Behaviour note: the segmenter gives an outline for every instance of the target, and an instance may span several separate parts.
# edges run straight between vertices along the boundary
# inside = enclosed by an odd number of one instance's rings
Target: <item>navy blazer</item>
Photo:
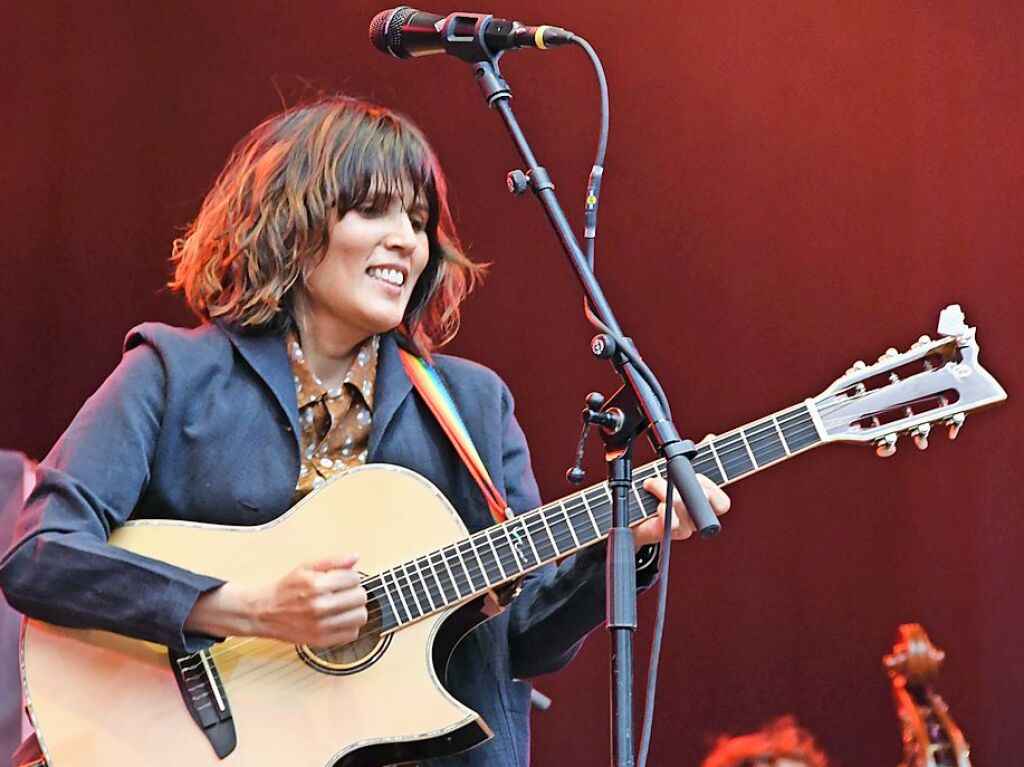
[[[107,545],[110,532],[130,518],[168,518],[237,525],[259,525],[284,513],[292,502],[299,470],[300,433],[293,377],[283,337],[272,334],[240,334],[218,324],[187,330],[149,322],[128,333],[123,361],[87,402],[38,470],[38,483],[25,508],[14,546],[0,564],[0,583],[11,605],[30,616],[61,625],[104,629],[192,652],[212,644],[214,638],[185,633],[184,623],[198,597],[221,581]],[[456,696],[483,715],[496,736],[482,746],[438,762],[447,765],[527,765],[529,685],[519,679],[558,670],[573,657],[582,639],[604,617],[604,550],[596,547],[530,574],[518,599],[504,613],[482,625],[460,644],[449,667],[448,685]],[[392,334],[381,339],[368,461],[401,465],[426,477],[444,493],[472,532],[493,524],[480,490],[404,372]],[[493,371],[459,358],[437,354],[436,361],[490,474],[515,512],[531,509],[540,503],[524,436],[513,414],[513,400],[506,386]]]

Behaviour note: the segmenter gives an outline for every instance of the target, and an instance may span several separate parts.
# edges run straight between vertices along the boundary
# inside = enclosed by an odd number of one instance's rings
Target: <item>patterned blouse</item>
[[[380,337],[373,336],[361,345],[340,386],[328,390],[307,365],[297,336],[290,331],[286,339],[296,390],[302,446],[300,470],[295,497],[296,502],[338,472],[365,463],[372,419],[373,397]]]

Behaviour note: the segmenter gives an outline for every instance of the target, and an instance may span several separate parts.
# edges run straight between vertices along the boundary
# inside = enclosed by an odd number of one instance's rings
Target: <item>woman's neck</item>
[[[295,311],[295,320],[304,359],[309,369],[324,386],[329,389],[340,385],[351,366],[358,349],[369,338],[364,333],[342,326],[335,318],[322,316],[307,310]]]

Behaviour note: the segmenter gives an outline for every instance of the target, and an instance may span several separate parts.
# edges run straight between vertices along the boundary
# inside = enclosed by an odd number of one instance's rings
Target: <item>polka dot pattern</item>
[[[380,337],[374,336],[362,344],[340,386],[327,389],[308,366],[296,335],[290,331],[286,340],[295,384],[302,444],[300,470],[295,497],[296,501],[342,470],[365,463],[372,420],[373,396]]]

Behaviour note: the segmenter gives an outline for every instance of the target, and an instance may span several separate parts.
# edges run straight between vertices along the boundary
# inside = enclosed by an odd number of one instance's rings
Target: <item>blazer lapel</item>
[[[301,449],[301,441],[295,385],[283,335],[277,333],[247,334],[237,333],[220,323],[216,323],[227,336],[243,358],[270,389],[285,415],[296,441],[297,451]]]
[[[378,364],[374,389],[374,406],[371,431],[368,449],[368,462],[375,462],[377,455],[382,439],[402,402],[412,392],[412,383],[403,366],[398,353],[398,346],[393,332],[382,335],[378,355]]]

